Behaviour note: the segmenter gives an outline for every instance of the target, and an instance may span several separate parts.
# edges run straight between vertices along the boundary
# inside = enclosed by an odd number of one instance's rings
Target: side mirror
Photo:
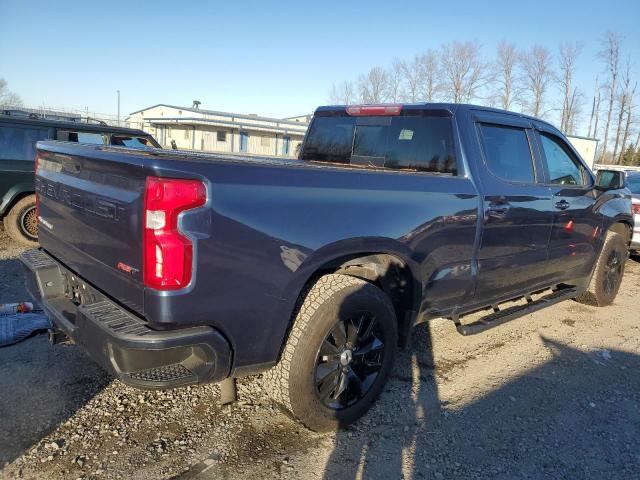
[[[623,171],[615,170],[598,170],[596,176],[596,187],[600,190],[609,190],[620,189],[625,187],[625,176]]]

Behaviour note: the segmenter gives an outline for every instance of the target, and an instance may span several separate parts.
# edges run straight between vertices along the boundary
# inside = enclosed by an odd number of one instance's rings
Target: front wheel
[[[361,279],[339,274],[329,274],[318,279],[302,296],[291,331],[279,363],[265,375],[268,390],[273,397],[310,429],[317,431],[330,431],[348,425],[364,415],[379,395],[386,382],[392,366],[398,340],[397,323],[393,307],[387,296],[375,286]]]
[[[38,245],[38,225],[35,195],[31,194],[22,198],[14,204],[10,210],[4,218],[4,224],[6,232],[16,241],[25,245],[34,247]]]
[[[616,232],[609,231],[607,235],[600,255],[596,263],[588,289],[575,299],[581,303],[597,306],[604,306],[611,305],[617,295],[623,277],[625,265],[627,259],[628,247],[624,236]]]

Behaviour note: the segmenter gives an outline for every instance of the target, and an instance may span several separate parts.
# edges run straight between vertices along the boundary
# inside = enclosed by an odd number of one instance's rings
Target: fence
[[[117,115],[103,113],[91,111],[88,108],[82,109],[56,108],[43,106],[37,107],[3,105],[0,110],[18,111],[36,115],[41,118],[53,119],[88,123],[92,120],[103,122],[111,126],[118,126],[127,127],[129,126],[122,116],[118,119]],[[138,126],[132,126],[134,129]]]

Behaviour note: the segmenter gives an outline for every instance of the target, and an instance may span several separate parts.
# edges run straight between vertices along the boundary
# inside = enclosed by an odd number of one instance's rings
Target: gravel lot
[[[640,319],[638,304],[640,289],[640,261],[631,258],[616,305],[600,310],[569,301],[470,338],[460,337],[450,322],[442,320],[416,329],[409,348],[400,354],[390,383],[377,404],[363,420],[347,431],[325,435],[313,434],[293,422],[261,394],[259,377],[240,382],[241,401],[225,408],[217,404],[218,386],[194,387],[170,391],[146,392],[126,387],[102,372],[77,346],[49,346],[45,335],[38,335],[14,346],[0,349],[0,465],[2,478],[229,478],[437,478],[637,478],[640,467]],[[17,256],[20,252],[0,229],[0,303],[26,300]]]

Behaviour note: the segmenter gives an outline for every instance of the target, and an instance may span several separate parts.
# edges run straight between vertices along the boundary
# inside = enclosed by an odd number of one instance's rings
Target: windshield
[[[632,175],[627,175],[627,186],[632,193],[636,194],[640,194],[640,174],[634,174]]]
[[[355,116],[318,116],[313,121],[306,139],[302,154],[302,160],[348,164],[363,167],[368,167],[450,174],[456,174],[452,121],[449,116],[434,116],[416,115],[356,117]]]

